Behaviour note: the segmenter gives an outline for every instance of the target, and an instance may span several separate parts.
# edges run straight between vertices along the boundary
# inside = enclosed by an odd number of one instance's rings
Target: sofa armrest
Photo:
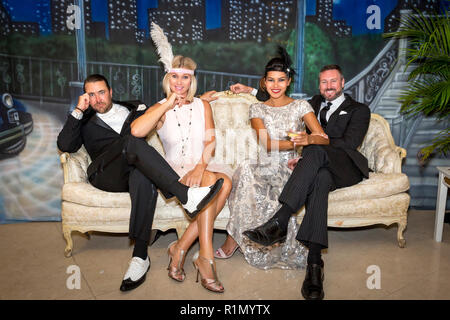
[[[402,159],[406,157],[406,150],[396,145],[393,139],[388,122],[382,117],[376,114],[372,114],[368,132],[367,133],[360,150],[368,160],[369,166],[374,172],[383,173],[401,173]]]
[[[79,182],[87,182],[87,168],[90,164],[91,160],[89,156],[83,146],[78,151],[74,153],[70,153],[64,152],[60,155],[60,160],[63,168],[64,178],[64,183]]]
[[[374,160],[374,165],[372,170],[379,173],[401,173],[402,160],[406,155],[406,150],[402,148],[395,146],[394,147],[390,146],[383,146],[373,150],[374,154],[373,158]]]

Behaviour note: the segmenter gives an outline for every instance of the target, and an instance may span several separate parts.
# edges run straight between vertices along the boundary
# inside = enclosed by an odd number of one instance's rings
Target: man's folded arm
[[[81,127],[82,121],[77,119],[71,115],[69,115],[67,120],[58,136],[57,141],[57,146],[60,151],[72,153],[77,151],[82,146],[83,142],[81,135]]]

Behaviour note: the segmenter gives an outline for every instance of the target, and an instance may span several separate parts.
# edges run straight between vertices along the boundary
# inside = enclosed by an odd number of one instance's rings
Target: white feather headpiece
[[[151,37],[157,48],[157,51],[160,57],[159,61],[163,63],[165,71],[169,72],[172,67],[172,62],[174,58],[171,44],[169,42],[163,31],[156,23],[152,22]]]
[[[151,37],[157,48],[157,51],[160,57],[159,61],[163,63],[164,67],[166,73],[172,73],[170,72],[179,73],[185,73],[193,75],[194,71],[189,69],[181,68],[173,68],[172,65],[174,57],[173,54],[172,47],[164,33],[162,29],[156,23],[152,22]]]

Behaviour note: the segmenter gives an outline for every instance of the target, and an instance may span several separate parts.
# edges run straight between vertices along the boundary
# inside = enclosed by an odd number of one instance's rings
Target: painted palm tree
[[[384,34],[385,38],[408,39],[409,44],[406,50],[407,67],[410,65],[417,66],[409,75],[409,88],[405,89],[400,99],[402,104],[401,111],[405,114],[413,116],[417,115],[436,116],[440,122],[450,115],[450,26],[448,10],[441,14],[427,15],[417,11],[402,17],[398,31]],[[447,154],[450,149],[450,127],[440,132],[430,141],[430,145],[420,150],[419,159],[424,160],[434,153]]]

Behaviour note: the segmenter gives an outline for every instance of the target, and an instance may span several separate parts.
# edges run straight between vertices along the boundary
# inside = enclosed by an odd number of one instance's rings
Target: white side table
[[[434,237],[436,242],[441,242],[442,238],[444,219],[446,204],[447,196],[449,185],[448,179],[450,179],[450,167],[436,167],[439,171],[439,177],[437,197],[436,207],[435,226]]]

